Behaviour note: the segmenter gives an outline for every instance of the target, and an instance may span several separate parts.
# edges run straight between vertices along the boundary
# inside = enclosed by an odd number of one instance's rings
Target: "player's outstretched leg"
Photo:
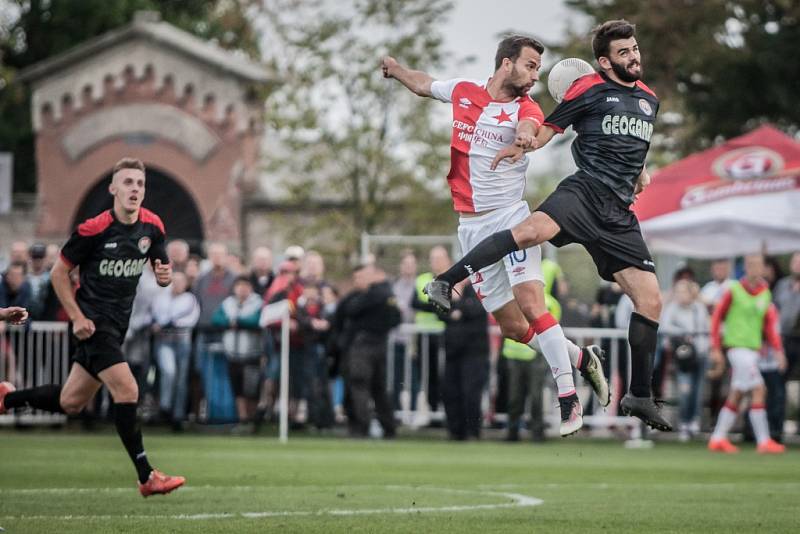
[[[476,272],[503,259],[508,254],[520,249],[515,241],[511,230],[505,230],[492,234],[483,240],[450,268],[426,286],[425,291],[432,304],[446,311],[450,309],[450,300],[452,288],[456,283],[468,277],[471,273]]]
[[[0,415],[6,413],[8,409],[27,407],[43,410],[55,413],[65,413],[59,402],[62,386],[58,385],[49,385],[41,386],[24,390],[18,390],[9,382],[2,382],[0,385]]]

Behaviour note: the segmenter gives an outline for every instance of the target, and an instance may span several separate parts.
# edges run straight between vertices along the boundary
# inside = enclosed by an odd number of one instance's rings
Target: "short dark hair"
[[[145,172],[145,166],[143,162],[139,159],[130,157],[124,157],[117,162],[114,166],[112,172],[112,176],[120,170],[125,169],[136,169]]]
[[[636,26],[623,19],[607,21],[599,25],[592,30],[593,37],[592,42],[593,53],[596,59],[604,56],[608,58],[610,51],[610,45],[611,41],[621,39],[627,39],[635,36]]]
[[[499,43],[495,59],[495,70],[499,69],[502,64],[504,58],[508,58],[513,62],[517,60],[521,53],[521,50],[526,47],[532,48],[540,54],[544,53],[544,47],[541,42],[533,38],[521,35],[512,35],[505,38]]]

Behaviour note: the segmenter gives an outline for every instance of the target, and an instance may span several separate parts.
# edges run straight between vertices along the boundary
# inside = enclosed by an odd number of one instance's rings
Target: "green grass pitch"
[[[135,487],[133,469],[115,434],[0,430],[0,526],[8,533],[166,532],[185,533],[301,532],[305,533],[416,532],[611,532],[796,532],[800,521],[800,451],[796,447],[780,457],[760,457],[748,444],[735,456],[712,455],[700,444],[658,443],[650,450],[626,450],[619,441],[553,440],[542,445],[488,441],[462,444],[428,439],[401,438],[393,442],[299,437],[282,446],[274,437],[232,437],[146,433],[145,444],[152,463],[167,472],[187,476],[187,486],[170,495],[141,499]]]

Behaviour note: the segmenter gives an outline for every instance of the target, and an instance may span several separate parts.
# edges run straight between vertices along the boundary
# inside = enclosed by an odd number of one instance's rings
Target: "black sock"
[[[8,408],[28,407],[58,413],[64,413],[60,403],[61,385],[46,385],[24,390],[15,391],[7,394],[4,401],[4,405]]]
[[[117,431],[130,457],[136,468],[140,483],[146,483],[152,470],[143,447],[142,434],[136,417],[137,403],[114,403],[114,419]]]
[[[631,394],[637,397],[651,397],[651,389],[653,362],[656,348],[658,323],[647,318],[634,311],[630,320],[628,336],[631,352],[631,379],[630,390]]]
[[[506,255],[519,249],[513,237],[511,230],[505,230],[492,234],[483,240],[449,269],[435,278],[448,282],[452,286],[466,278],[472,273],[499,261]]]

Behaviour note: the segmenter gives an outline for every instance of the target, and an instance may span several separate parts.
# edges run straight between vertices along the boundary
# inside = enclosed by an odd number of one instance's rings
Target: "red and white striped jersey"
[[[454,79],[445,81],[434,81],[431,86],[432,97],[444,102],[452,102],[453,113],[451,147],[451,167],[447,178],[451,189],[455,210],[461,212],[480,212],[511,205],[523,198],[526,182],[525,174],[528,166],[527,155],[514,164],[504,160],[495,171],[490,170],[490,166],[498,151],[512,144],[515,138],[517,125],[520,120],[532,120],[539,127],[544,119],[540,106],[527,95],[510,102],[494,102],[486,89],[486,82],[463,79]]]

